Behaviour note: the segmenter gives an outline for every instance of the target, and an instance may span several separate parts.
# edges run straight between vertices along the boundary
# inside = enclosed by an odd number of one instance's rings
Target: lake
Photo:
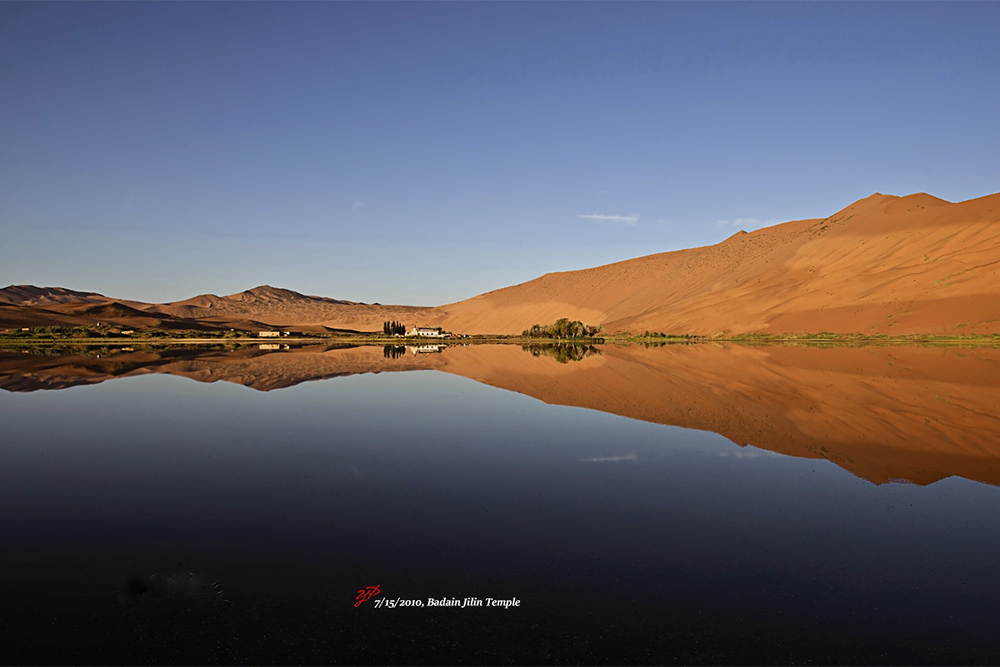
[[[627,664],[996,663],[1000,656],[1000,567],[1000,350],[988,348],[742,346],[702,344],[655,347],[301,347],[17,350],[0,352],[0,502],[2,663]]]

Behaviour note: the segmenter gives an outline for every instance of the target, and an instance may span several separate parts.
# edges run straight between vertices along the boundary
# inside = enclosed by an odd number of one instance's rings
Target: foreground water
[[[996,350],[759,350],[696,348],[558,351],[497,347],[451,349],[436,353],[391,349],[218,351],[54,356],[0,354],[0,416],[1,622],[7,636],[0,653],[3,663],[991,663],[999,659],[1000,495],[994,476],[1000,462]],[[358,592],[375,585],[379,593],[358,604]],[[515,601],[517,606],[488,606],[489,599]]]

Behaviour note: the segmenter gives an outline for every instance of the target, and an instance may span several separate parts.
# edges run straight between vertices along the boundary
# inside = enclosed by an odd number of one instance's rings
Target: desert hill
[[[742,231],[714,246],[657,254],[585,270],[548,274],[537,279],[442,307],[441,323],[447,328],[470,333],[517,333],[534,323],[546,324],[562,316],[604,326],[605,331],[656,331],[707,335],[748,333],[853,332],[872,334],[940,333],[1000,333],[1000,194],[953,204],[924,193],[901,197],[875,193],[826,218],[785,223],[748,233]]]
[[[290,290],[268,286],[262,286],[227,296],[204,294],[181,301],[162,304],[116,299],[92,292],[79,292],[62,288],[38,287],[27,285],[11,286],[0,289],[0,327],[81,326],[102,323],[134,328],[153,327],[178,330],[206,330],[219,329],[258,330],[264,328],[277,328],[316,332],[335,330],[360,331],[380,331],[385,320],[398,320],[421,325],[435,317],[433,308],[359,303],[303,294]]]
[[[213,294],[205,294],[181,301],[163,304],[154,304],[149,307],[172,316],[224,324],[249,320],[280,328],[304,331],[344,330],[351,331],[380,331],[385,320],[399,320],[417,326],[432,318],[434,309],[420,306],[387,306],[305,295],[291,290],[262,285],[252,289],[221,297]]]
[[[243,292],[220,297],[209,293],[182,301],[165,304],[155,304],[149,307],[173,316],[215,322],[223,324],[240,320],[252,320],[276,327],[312,331],[331,329],[362,331],[380,331],[385,320],[398,320],[421,325],[431,317],[432,308],[408,306],[384,306],[380,304],[368,304],[302,294],[295,291],[263,285]]]
[[[291,290],[264,285],[249,290],[221,297],[211,294],[204,294],[184,300],[160,305],[160,310],[185,309],[189,312],[198,312],[202,310],[224,310],[244,312],[254,308],[286,308],[296,305],[306,304],[315,305],[367,305],[348,301],[339,300],[316,296],[308,296]]]

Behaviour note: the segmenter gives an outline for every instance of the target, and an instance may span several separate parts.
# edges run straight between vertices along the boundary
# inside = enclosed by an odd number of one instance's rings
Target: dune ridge
[[[1000,333],[1000,193],[954,204],[923,193],[900,197],[875,193],[826,218],[788,222],[749,233],[740,231],[717,245],[652,255],[584,270],[549,274],[528,282],[441,307],[444,326],[472,333],[518,333],[532,323],[548,323],[562,316],[604,326],[605,331],[657,331],[705,335],[832,332],[878,334]]]

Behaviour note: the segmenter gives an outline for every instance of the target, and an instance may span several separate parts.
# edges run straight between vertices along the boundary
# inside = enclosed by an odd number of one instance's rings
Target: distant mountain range
[[[954,204],[923,193],[900,197],[875,193],[826,218],[789,222],[748,233],[741,231],[717,245],[647,256],[589,269],[548,274],[531,281],[439,307],[389,306],[349,302],[265,286],[226,296],[202,295],[174,303],[156,304],[117,299],[90,292],[19,285],[0,289],[0,328],[108,322],[130,327],[155,326],[170,329],[252,329],[272,327],[310,331],[340,330],[379,331],[384,320],[398,320],[409,326],[440,326],[456,332],[474,334],[516,334],[534,324],[549,324],[562,316],[600,326],[606,331],[683,333],[705,335],[822,332],[878,334],[1000,333],[1000,193]]]
[[[207,294],[176,302],[158,304],[118,299],[91,292],[81,292],[58,287],[41,287],[19,285],[0,289],[0,327],[77,326],[102,323],[134,328],[153,327],[176,330],[215,330],[222,329],[257,330],[263,328],[293,328],[299,331],[378,331],[386,319],[405,319],[416,323],[430,308],[358,303],[302,294],[286,289],[264,286],[226,296]]]

